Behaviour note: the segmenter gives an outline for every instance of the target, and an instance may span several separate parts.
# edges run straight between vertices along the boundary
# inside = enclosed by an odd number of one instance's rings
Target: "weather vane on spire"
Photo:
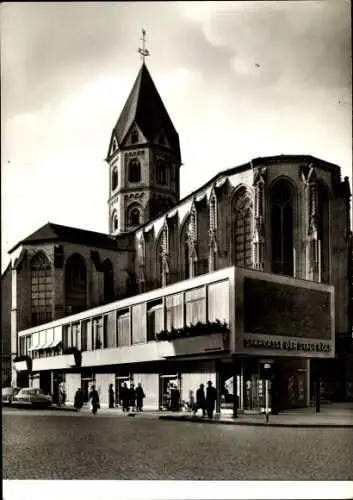
[[[142,58],[144,64],[145,62],[145,57],[149,56],[150,54],[148,50],[145,46],[146,38],[146,32],[143,28],[142,30],[142,39],[141,37],[142,44],[142,48],[138,48],[138,51]]]

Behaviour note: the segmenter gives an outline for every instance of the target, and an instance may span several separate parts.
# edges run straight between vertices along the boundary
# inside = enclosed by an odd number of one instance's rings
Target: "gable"
[[[166,133],[162,128],[159,133],[157,133],[152,142],[154,143],[152,144],[158,145],[169,148],[171,148],[170,141],[169,143],[168,137]]]
[[[145,136],[142,132],[138,126],[135,121],[131,126],[130,129],[122,143],[121,147],[138,145],[142,143],[146,143],[147,141],[146,137]]]
[[[110,142],[108,151],[107,158],[109,158],[115,154],[119,148],[119,146],[117,138],[114,132],[115,131],[113,131]]]

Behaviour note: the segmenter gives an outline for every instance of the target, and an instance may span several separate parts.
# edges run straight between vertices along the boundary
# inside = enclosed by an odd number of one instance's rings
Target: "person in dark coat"
[[[136,411],[144,411],[142,410],[143,406],[143,399],[145,398],[145,394],[142,387],[141,383],[139,383],[137,387],[135,392],[136,396]]]
[[[109,387],[109,408],[114,408],[114,395],[113,384],[110,384]]]
[[[206,392],[206,407],[209,420],[213,418],[213,413],[215,408],[215,404],[217,400],[217,392],[216,388],[212,386],[212,382],[210,381],[209,380],[208,385]]]
[[[94,414],[95,415],[100,407],[99,400],[99,395],[93,384],[89,396],[89,400],[91,401],[92,409],[92,414]]]
[[[200,384],[199,388],[196,392],[196,403],[194,409],[194,417],[200,408],[202,411],[202,416],[205,417],[206,415],[206,400],[204,388],[204,384]]]
[[[180,392],[175,384],[171,388],[171,402],[170,407],[171,411],[179,411],[180,407]]]
[[[135,411],[136,403],[136,393],[135,388],[133,383],[132,382],[129,391],[129,401],[130,409],[133,411]]]
[[[121,387],[120,394],[120,398],[123,411],[124,412],[128,412],[129,410],[129,390],[126,383],[124,383]]]
[[[78,412],[83,406],[83,395],[81,389],[82,388],[78,388],[75,394],[74,401],[74,407]]]

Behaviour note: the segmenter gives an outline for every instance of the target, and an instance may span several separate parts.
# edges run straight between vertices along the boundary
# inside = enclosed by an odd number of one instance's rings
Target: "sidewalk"
[[[217,414],[213,420],[198,416],[194,417],[191,412],[174,412],[158,411],[146,408],[142,413],[123,413],[120,408],[115,408],[111,409],[106,407],[100,408],[99,413],[106,415],[114,415],[118,417],[127,418],[132,416],[135,418],[152,418],[164,420],[169,420],[209,424],[241,425],[283,427],[305,427],[328,428],[353,428],[353,403],[335,403],[328,405],[322,405],[320,413],[316,413],[314,408],[306,408],[282,411],[279,415],[270,415],[268,424],[264,415],[256,414],[239,413],[237,418],[233,420],[231,412]],[[63,407],[53,407],[53,409],[65,411],[75,411],[72,405],[67,404]],[[90,407],[84,406],[81,411],[83,413],[90,413]]]

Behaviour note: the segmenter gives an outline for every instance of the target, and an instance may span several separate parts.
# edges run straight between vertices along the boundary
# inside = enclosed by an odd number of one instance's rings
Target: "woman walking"
[[[114,408],[114,395],[113,384],[110,384],[109,387],[109,408]]]
[[[75,394],[74,403],[74,407],[78,412],[83,406],[83,395],[81,389],[82,388],[78,388]]]
[[[99,395],[93,384],[89,395],[89,399],[91,402],[92,410],[92,414],[95,415],[100,407],[99,400]]]

